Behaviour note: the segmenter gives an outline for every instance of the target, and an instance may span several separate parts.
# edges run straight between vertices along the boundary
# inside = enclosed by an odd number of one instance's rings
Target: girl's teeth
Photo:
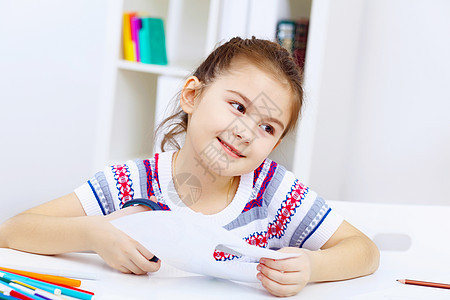
[[[239,156],[241,155],[238,154],[227,145],[226,144],[222,142],[225,147],[235,154]]]

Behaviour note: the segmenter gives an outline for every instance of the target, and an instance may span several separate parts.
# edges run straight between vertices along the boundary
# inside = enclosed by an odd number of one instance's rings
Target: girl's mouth
[[[218,137],[217,138],[218,140],[226,151],[232,156],[238,158],[240,158],[245,157],[236,149],[227,143],[223,141]]]

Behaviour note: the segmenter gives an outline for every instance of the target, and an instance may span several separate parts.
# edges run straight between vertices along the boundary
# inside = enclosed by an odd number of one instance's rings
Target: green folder
[[[142,26],[139,32],[139,41],[140,59],[142,63],[163,65],[167,65],[167,60],[165,40],[164,27],[163,20],[159,18],[154,18],[144,17],[140,20],[142,21]]]

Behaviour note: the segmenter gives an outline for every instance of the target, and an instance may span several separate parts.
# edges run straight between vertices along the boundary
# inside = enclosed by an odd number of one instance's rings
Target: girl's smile
[[[238,158],[245,157],[242,153],[232,146],[226,142],[222,140],[218,137],[218,141],[219,141],[226,152],[231,156],[235,158]]]

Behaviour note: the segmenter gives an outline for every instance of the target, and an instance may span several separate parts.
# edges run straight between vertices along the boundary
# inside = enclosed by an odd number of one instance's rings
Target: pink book
[[[134,47],[135,55],[137,63],[138,62],[140,62],[139,42],[139,31],[141,28],[141,19],[137,16],[132,16],[130,20],[131,30],[131,37]]]

